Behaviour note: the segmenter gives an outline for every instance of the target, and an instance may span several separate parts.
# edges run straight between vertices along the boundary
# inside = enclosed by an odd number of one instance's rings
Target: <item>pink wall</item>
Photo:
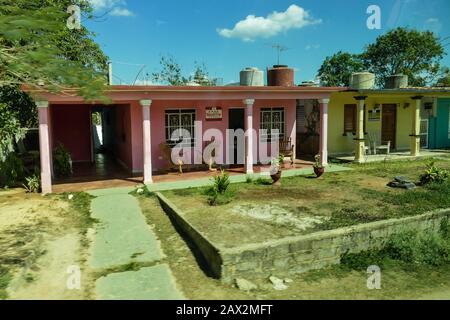
[[[182,108],[189,109],[196,109],[196,121],[202,121],[203,133],[207,130],[212,128],[219,129],[225,137],[229,122],[228,115],[229,108],[246,108],[242,100],[156,100],[151,104],[151,130],[152,152],[152,160],[153,170],[161,169],[165,167],[166,163],[159,149],[159,144],[165,141],[165,110]],[[256,100],[254,107],[254,129],[258,131],[260,124],[260,109],[270,107],[285,107],[285,125],[286,135],[291,137],[295,145],[296,99],[290,99],[288,100]],[[142,108],[138,102],[133,102],[130,108],[132,127],[132,154],[133,172],[137,173],[143,171],[142,122]],[[205,108],[212,106],[220,106],[223,110],[223,117],[222,121],[205,121]],[[256,139],[254,151],[255,159],[257,159],[257,148],[258,142]],[[223,160],[226,161],[225,145],[224,144]]]
[[[50,139],[52,147],[55,148],[60,142],[68,149],[72,156],[72,161],[91,161],[91,119],[90,115],[91,109],[91,105],[51,105],[50,110],[51,126],[52,138]]]
[[[131,110],[130,112],[131,106],[129,105],[116,105],[115,108],[115,149],[115,155],[122,165],[129,169],[133,168],[133,163],[132,144],[133,138],[132,133]]]

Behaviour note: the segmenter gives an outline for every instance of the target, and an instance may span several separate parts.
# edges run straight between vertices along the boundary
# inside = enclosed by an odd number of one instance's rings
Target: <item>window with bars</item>
[[[350,133],[355,134],[356,134],[357,128],[357,105],[355,104],[345,104],[344,107],[344,134]],[[363,129],[366,134],[366,106],[364,106],[364,125]]]
[[[174,110],[165,110],[165,121],[166,143],[171,146],[174,146],[179,143],[181,147],[193,147],[195,139],[194,134],[195,133],[194,128],[195,121],[196,111],[192,109],[178,109]],[[174,135],[180,138],[177,140],[171,140]],[[189,138],[184,133],[189,132]]]
[[[357,129],[356,126],[356,115],[357,117],[356,110],[356,105],[354,104],[346,104],[344,107],[344,133],[355,133]]]
[[[262,108],[260,114],[260,130],[267,130],[264,132],[260,132],[262,142],[271,142],[272,138],[275,133],[273,131],[278,129],[278,136],[279,140],[284,139],[285,133],[285,113],[284,108]]]

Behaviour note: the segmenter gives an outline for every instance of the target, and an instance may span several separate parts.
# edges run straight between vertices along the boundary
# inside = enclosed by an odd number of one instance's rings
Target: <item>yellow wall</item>
[[[386,94],[382,96],[378,95],[370,96],[369,94],[366,100],[366,116],[365,120],[366,126],[366,131],[377,136],[377,140],[381,140],[381,116],[379,121],[373,122],[368,122],[368,111],[373,109],[376,104],[397,104],[396,139],[396,150],[410,150],[410,137],[412,125],[412,113],[414,102],[409,96],[397,96]],[[357,102],[354,98],[359,93],[353,92],[339,92],[332,94],[329,105],[328,147],[329,155],[335,155],[348,153],[352,153],[354,149],[354,136],[349,133],[344,137],[344,104],[356,104]],[[405,108],[405,103],[409,103],[409,107]]]

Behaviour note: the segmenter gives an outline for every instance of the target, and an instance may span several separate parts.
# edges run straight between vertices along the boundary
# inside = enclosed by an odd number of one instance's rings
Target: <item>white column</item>
[[[48,121],[49,121],[48,109],[49,105],[48,101],[37,101],[36,104],[38,109],[39,127],[39,138],[40,150],[41,182],[41,188],[43,194],[48,194],[52,192],[52,178],[50,146],[49,133]]]
[[[246,161],[245,166],[246,174],[253,174],[253,165],[254,161],[253,154],[253,107],[255,100],[253,99],[246,99],[242,101],[246,106],[246,141],[245,145]]]
[[[356,131],[357,129],[355,140],[355,163],[362,163],[366,161],[364,157],[365,153],[365,148],[364,125],[364,109],[366,96],[358,96],[354,98],[358,101],[357,110],[357,116]]]
[[[320,107],[320,143],[319,150],[321,161],[323,166],[327,166],[328,164],[328,109],[329,99],[321,99],[320,101],[319,99]]]
[[[422,101],[422,97],[420,96],[416,96],[411,98],[414,100],[414,104],[412,110],[412,124],[411,143],[410,150],[411,156],[419,156],[420,154],[420,132],[421,116],[420,114]]]
[[[144,168],[143,172],[144,178],[144,184],[149,184],[153,183],[152,176],[151,142],[151,130],[150,111],[150,107],[152,103],[152,100],[139,100],[142,107],[143,123],[143,158]]]

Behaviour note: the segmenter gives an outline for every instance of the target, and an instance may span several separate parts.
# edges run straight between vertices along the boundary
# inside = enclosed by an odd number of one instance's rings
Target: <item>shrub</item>
[[[40,189],[40,178],[39,176],[35,174],[35,175],[28,177],[25,178],[25,182],[26,181],[23,185],[23,186],[29,194],[30,193],[38,193]]]
[[[24,165],[21,159],[14,153],[9,153],[6,157],[5,161],[0,163],[0,187],[10,187],[18,185],[22,180],[24,176]]]
[[[72,173],[72,162],[70,153],[67,150],[62,144],[60,144],[55,148],[54,153],[54,170],[56,175],[60,177],[67,177],[71,175]]]
[[[206,193],[209,194],[208,203],[213,206],[226,204],[232,201],[232,195],[227,192],[228,188],[230,184],[229,176],[223,169],[220,174],[214,178],[214,183],[212,187]]]
[[[430,161],[427,165],[427,167],[425,173],[420,176],[420,182],[423,186],[424,185],[431,183],[442,183],[446,181],[449,178],[450,174],[448,170],[442,169],[435,166],[435,162],[434,161]]]
[[[219,175],[215,177],[214,178],[214,184],[213,188],[220,194],[225,194],[230,184],[229,175],[223,169]]]

